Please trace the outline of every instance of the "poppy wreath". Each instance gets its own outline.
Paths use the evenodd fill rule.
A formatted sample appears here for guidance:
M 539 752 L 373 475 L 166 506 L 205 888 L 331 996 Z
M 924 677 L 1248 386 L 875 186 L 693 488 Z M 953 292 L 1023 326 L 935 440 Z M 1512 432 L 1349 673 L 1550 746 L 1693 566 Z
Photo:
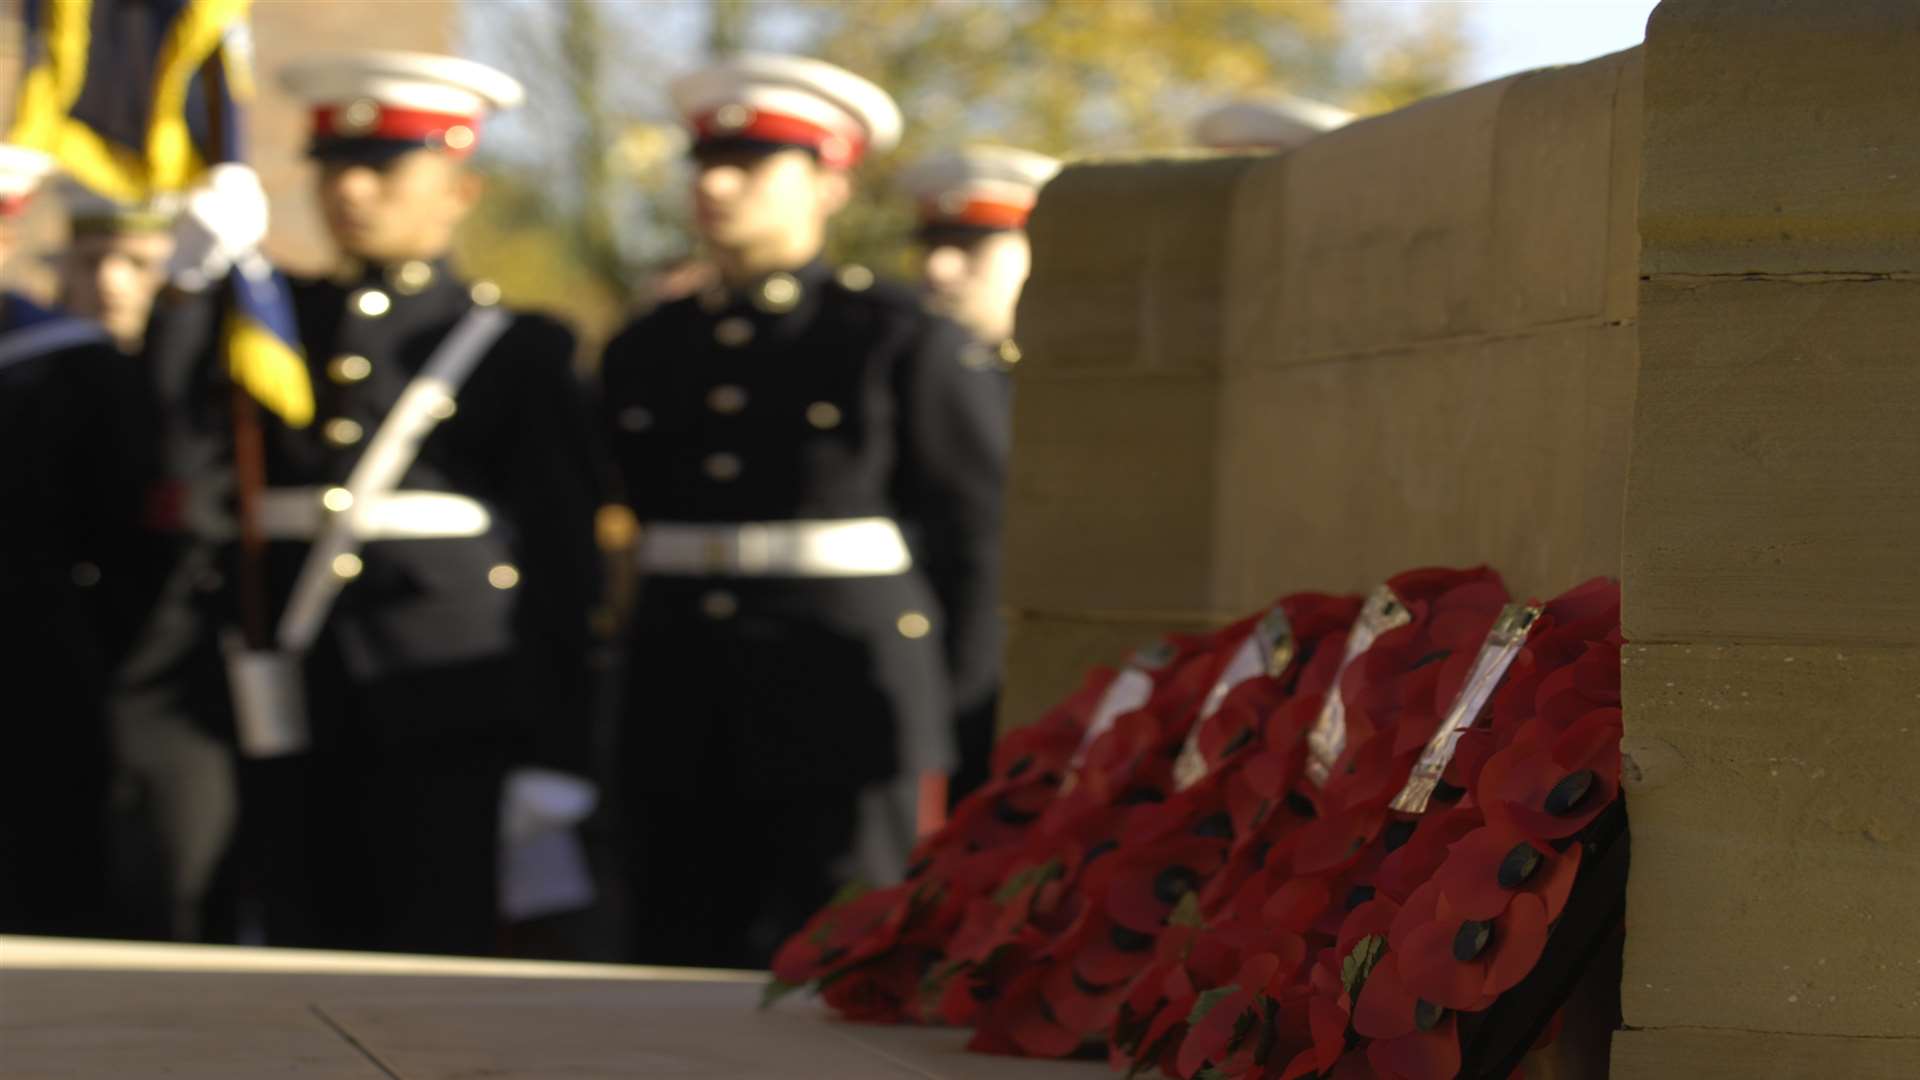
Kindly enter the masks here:
M 1201 679 L 1218 635 L 1176 635 L 1134 659 L 1151 684 L 1145 704 L 1117 718 L 1103 735 L 1090 730 L 1122 673 L 1105 667 L 1088 673 L 1080 688 L 1033 723 L 1014 730 L 995 745 L 988 782 L 959 802 L 943 827 L 916 845 L 904 883 L 877 890 L 849 887 L 821 910 L 777 951 L 762 1002 L 769 1005 L 794 990 L 807 986 L 847 1017 L 878 1022 L 920 1022 L 937 1018 L 938 993 L 929 1000 L 928 976 L 945 967 L 948 942 L 962 932 L 978 937 L 984 913 L 969 912 L 1005 888 L 1031 860 L 1027 845 L 1042 819 L 1055 808 L 1070 776 L 1077 777 L 1096 756 L 1102 769 L 1113 769 L 1128 756 L 1104 743 L 1136 736 L 1157 709 L 1178 709 Z M 1103 786 L 1118 780 L 1102 773 Z
M 1337 655 L 1359 605 L 1358 599 L 1296 593 L 1275 605 L 1289 628 L 1290 659 L 1279 673 L 1233 661 L 1221 668 L 1206 697 L 1210 706 L 1163 734 L 1157 761 L 1174 763 L 1184 750 L 1198 749 L 1207 768 L 1183 787 L 1177 770 L 1152 772 L 1152 797 L 1110 804 L 1102 815 L 1086 815 L 1052 856 L 1065 884 L 1022 928 L 1028 960 L 1001 993 L 989 980 L 973 979 L 971 996 L 984 999 L 974 1014 L 945 1013 L 949 1020 L 975 1023 L 974 1049 L 1058 1057 L 1100 1040 L 1110 1027 L 1135 976 L 1153 960 L 1156 940 L 1179 905 L 1194 909 L 1198 890 L 1223 863 L 1236 826 L 1234 790 L 1228 781 L 1257 751 L 1263 716 L 1299 692 L 1325 693 L 1335 667 L 1319 658 Z M 1231 651 L 1262 648 L 1262 638 L 1243 635 Z M 1210 723 L 1215 745 L 1205 748 Z
M 1435 691 L 1462 651 L 1469 662 L 1506 600 L 1505 589 L 1491 571 L 1482 568 L 1466 571 L 1424 570 L 1398 576 L 1388 584 L 1407 612 L 1406 623 L 1382 633 L 1338 674 L 1338 692 L 1346 711 L 1346 739 L 1318 786 L 1302 771 L 1300 749 L 1310 725 L 1321 723 L 1322 702 L 1298 699 L 1270 722 L 1262 767 L 1247 766 L 1267 784 L 1251 830 L 1235 853 L 1237 865 L 1201 895 L 1208 930 L 1288 932 L 1302 939 L 1292 962 L 1266 975 L 1266 989 L 1239 996 L 1194 998 L 1213 1022 L 1204 1025 L 1178 1015 L 1183 1000 L 1157 1000 L 1136 986 L 1113 1030 L 1115 1053 L 1135 1052 L 1135 1068 L 1156 1065 L 1175 1075 L 1272 1075 L 1312 1041 L 1307 1008 L 1310 958 L 1331 931 L 1318 929 L 1335 900 L 1334 888 L 1386 822 L 1386 808 L 1435 725 Z M 1203 996 L 1224 989 L 1201 982 L 1196 987 Z M 1142 981 L 1167 980 L 1169 972 L 1152 971 Z
M 1044 991 L 1062 1000 L 1071 981 L 1057 973 L 1049 983 L 1038 967 L 1077 950 L 1084 940 L 1111 940 L 1116 930 L 1098 906 L 1089 902 L 1086 875 L 1101 875 L 1126 834 L 1175 792 L 1175 766 L 1188 730 L 1231 658 L 1258 620 L 1250 616 L 1211 636 L 1141 709 L 1115 718 L 1111 728 L 1088 744 L 1081 767 L 1026 836 L 1005 880 L 989 895 L 975 899 L 948 948 L 947 962 L 930 977 L 927 991 L 940 997 L 939 1017 L 948 1023 L 977 1026 L 973 1049 L 1056 1057 L 1075 1049 L 1083 1037 L 1100 1033 L 1103 1022 L 1079 1027 L 1070 1047 L 1045 1004 Z M 1027 1013 L 1042 1017 L 1044 1024 L 1024 1019 Z
M 1471 1075 L 1507 1076 L 1527 1047 L 1551 1038 L 1550 1023 L 1512 1024 L 1488 1011 L 1538 969 L 1549 939 L 1580 884 L 1590 848 L 1609 846 L 1616 830 L 1619 765 L 1618 585 L 1595 580 L 1547 603 L 1485 711 L 1486 719 L 1461 738 L 1438 793 L 1460 792 L 1411 821 L 1397 822 L 1383 834 L 1373 876 L 1349 889 L 1334 947 L 1319 952 L 1306 980 L 1313 1043 L 1288 1062 L 1282 1077 L 1375 1076 L 1413 1080 Z

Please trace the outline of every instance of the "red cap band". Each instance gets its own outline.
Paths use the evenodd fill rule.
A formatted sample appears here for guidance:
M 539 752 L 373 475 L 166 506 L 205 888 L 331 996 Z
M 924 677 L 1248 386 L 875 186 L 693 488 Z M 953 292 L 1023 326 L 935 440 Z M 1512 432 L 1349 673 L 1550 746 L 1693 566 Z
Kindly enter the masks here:
M 0 196 L 0 219 L 9 219 L 18 216 L 23 213 L 32 200 L 33 192 L 28 192 L 20 194 L 7 196 Z
M 391 107 L 368 101 L 361 101 L 341 106 L 322 106 L 314 109 L 314 135 L 323 138 L 362 138 L 425 142 L 437 139 L 447 152 L 460 156 L 469 155 L 477 142 L 479 117 Z
M 1018 205 L 984 199 L 974 198 L 955 208 L 943 199 L 930 199 L 921 201 L 920 210 L 923 223 L 976 227 L 990 229 L 1018 230 L 1025 228 L 1032 211 L 1032 205 Z
M 844 135 L 829 128 L 800 118 L 738 105 L 727 105 L 697 118 L 693 125 L 697 142 L 712 139 L 738 138 L 809 147 L 817 152 L 823 164 L 836 169 L 850 168 L 859 161 L 865 150 L 864 141 Z M 723 116 L 735 110 L 739 110 L 737 116 Z

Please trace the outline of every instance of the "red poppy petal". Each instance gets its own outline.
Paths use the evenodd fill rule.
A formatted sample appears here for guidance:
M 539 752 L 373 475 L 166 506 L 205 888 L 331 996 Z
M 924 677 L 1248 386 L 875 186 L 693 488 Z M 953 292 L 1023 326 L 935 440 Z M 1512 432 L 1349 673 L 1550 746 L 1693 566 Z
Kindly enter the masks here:
M 1501 826 L 1487 826 L 1470 834 L 1451 846 L 1447 859 L 1434 874 L 1434 879 L 1453 910 L 1463 918 L 1479 920 L 1493 919 L 1505 911 L 1516 890 L 1504 887 L 1499 882 L 1500 867 L 1516 845 L 1527 841 L 1519 831 Z M 1536 846 L 1543 863 L 1552 859 L 1552 852 Z
M 1227 1049 L 1240 1017 L 1252 1004 L 1254 995 L 1244 990 L 1237 990 L 1218 1001 L 1196 1022 L 1192 1024 L 1180 1047 L 1175 1066 L 1182 1076 L 1191 1076 L 1210 1061 L 1219 1062 L 1227 1056 Z
M 1477 960 L 1463 963 L 1455 958 L 1453 951 L 1458 921 L 1424 924 L 1407 935 L 1405 948 L 1396 950 L 1404 983 L 1415 997 L 1453 1009 L 1469 1008 L 1480 998 L 1485 978 L 1485 965 Z
M 1556 853 L 1547 865 L 1542 866 L 1524 886 L 1525 891 L 1539 898 L 1545 907 L 1547 921 L 1551 923 L 1559 918 L 1576 880 L 1584 849 L 1580 844 L 1574 844 L 1564 852 Z
M 1388 937 L 1391 948 L 1397 951 L 1403 949 L 1408 935 L 1422 925 L 1438 921 L 1440 894 L 1437 882 L 1430 881 L 1417 888 L 1394 917 L 1388 933 Z
M 1262 919 L 1267 926 L 1302 933 L 1312 925 L 1318 916 L 1328 905 L 1330 898 L 1327 884 L 1319 878 L 1296 878 L 1289 881 L 1269 897 L 1262 909 Z
M 1381 1074 L 1394 1080 L 1452 1080 L 1460 1071 L 1461 1059 L 1457 1031 L 1457 1018 L 1450 1015 L 1429 1031 L 1420 1031 L 1395 1039 L 1375 1043 L 1367 1049 L 1367 1059 Z
M 1373 967 L 1364 984 L 1353 1010 L 1352 1023 L 1359 1035 L 1374 1039 L 1390 1039 L 1405 1035 L 1415 1030 L 1415 1015 L 1416 997 L 1403 981 L 1397 965 L 1398 951 L 1390 951 Z
M 1345 1049 L 1345 1037 L 1350 1017 L 1336 1002 L 1316 994 L 1309 1001 L 1308 1009 L 1313 1048 L 1310 1052 L 1323 1068 L 1332 1065 Z
M 1486 953 L 1487 975 L 1483 990 L 1490 995 L 1504 993 L 1523 980 L 1538 961 L 1544 949 L 1549 929 L 1545 906 L 1538 897 L 1524 894 L 1515 898 L 1504 917 L 1495 924 L 1493 939 Z

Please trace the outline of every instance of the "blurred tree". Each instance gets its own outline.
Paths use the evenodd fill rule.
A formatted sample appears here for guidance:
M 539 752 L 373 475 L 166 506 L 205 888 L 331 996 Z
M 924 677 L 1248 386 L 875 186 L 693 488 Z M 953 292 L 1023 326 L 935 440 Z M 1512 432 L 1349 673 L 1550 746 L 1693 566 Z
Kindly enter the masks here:
M 1329 0 L 674 0 L 656 3 L 498 0 L 467 6 L 478 55 L 499 61 L 531 83 L 535 103 L 510 134 L 520 150 L 495 165 L 505 188 L 520 197 L 492 203 L 468 250 L 516 296 L 553 303 L 577 314 L 590 293 L 621 299 L 639 294 L 652 268 L 683 257 L 689 249 L 680 190 L 684 177 L 663 86 L 669 77 L 714 55 L 749 48 L 803 52 L 841 63 L 894 92 L 909 120 L 902 150 L 862 166 L 867 194 L 835 226 L 835 256 L 901 270 L 909 210 L 890 188 L 895 172 L 923 152 L 970 140 L 998 141 L 1068 156 L 1166 150 L 1182 146 L 1189 118 L 1223 97 L 1284 91 L 1327 100 L 1363 112 L 1384 111 L 1449 88 L 1463 58 L 1464 42 L 1455 7 L 1429 4 L 1415 20 L 1385 17 L 1377 5 Z M 499 268 L 479 239 L 508 225 L 547 230 L 567 257 L 547 260 L 509 243 L 513 264 Z M 571 258 L 592 285 L 560 275 L 544 286 L 515 275 L 554 272 Z

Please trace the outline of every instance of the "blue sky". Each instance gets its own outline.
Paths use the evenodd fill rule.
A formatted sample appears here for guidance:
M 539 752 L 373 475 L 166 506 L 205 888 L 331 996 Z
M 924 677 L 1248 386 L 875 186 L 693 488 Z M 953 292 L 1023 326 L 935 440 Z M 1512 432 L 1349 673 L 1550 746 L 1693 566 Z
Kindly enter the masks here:
M 1382 5 L 1412 12 L 1430 3 L 1447 3 L 1461 8 L 1473 49 L 1463 82 L 1480 83 L 1518 70 L 1581 61 L 1635 45 L 1643 39 L 1645 24 L 1657 0 L 1371 0 Z

